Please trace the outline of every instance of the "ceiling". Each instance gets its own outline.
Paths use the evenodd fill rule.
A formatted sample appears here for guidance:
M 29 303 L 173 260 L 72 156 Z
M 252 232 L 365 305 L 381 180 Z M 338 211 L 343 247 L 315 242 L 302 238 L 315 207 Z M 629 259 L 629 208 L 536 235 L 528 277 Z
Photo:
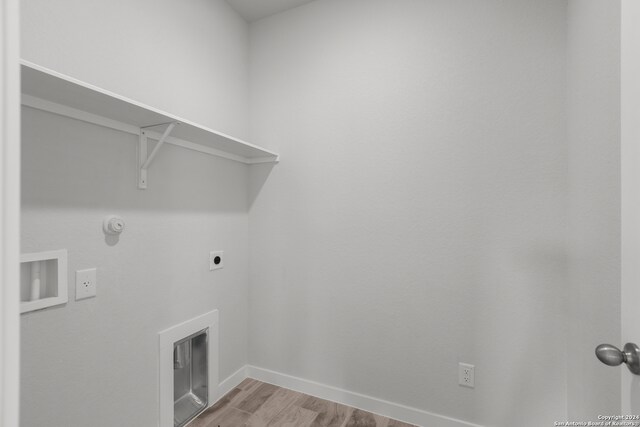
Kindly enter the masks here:
M 246 20 L 250 22 L 305 4 L 314 0 L 226 0 L 229 5 L 234 9 Z

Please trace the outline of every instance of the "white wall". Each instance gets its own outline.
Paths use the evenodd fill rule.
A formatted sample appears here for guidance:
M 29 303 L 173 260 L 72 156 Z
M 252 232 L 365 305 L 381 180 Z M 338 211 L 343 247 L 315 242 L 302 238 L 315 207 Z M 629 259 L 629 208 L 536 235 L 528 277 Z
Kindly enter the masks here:
M 607 343 L 620 345 L 620 166 L 620 1 L 598 0 L 570 0 L 568 4 L 568 124 L 570 203 L 570 302 L 571 324 L 567 343 L 570 355 L 568 370 L 568 401 L 570 418 L 581 420 L 596 420 L 599 414 L 620 413 L 620 372 L 601 364 L 592 352 L 598 344 Z
M 250 213 L 250 363 L 265 368 L 449 416 L 491 426 L 541 426 L 566 417 L 566 331 L 568 293 L 565 256 L 567 219 L 566 72 L 566 1 L 451 1 L 319 0 L 252 25 L 252 140 L 279 151 L 283 160 L 262 184 L 268 167 L 252 169 L 252 205 Z M 476 364 L 476 389 L 457 386 L 457 362 Z
M 158 331 L 217 307 L 220 311 L 220 379 L 224 379 L 247 362 L 248 238 L 247 168 L 243 165 L 167 145 L 149 169 L 149 190 L 136 189 L 136 137 L 24 108 L 23 135 L 22 252 L 65 248 L 69 250 L 70 300 L 66 306 L 22 315 L 22 367 L 21 426 L 110 427 L 118 425 L 155 426 L 158 419 Z M 246 24 L 222 1 L 190 1 L 187 8 L 182 2 L 164 1 L 109 2 L 23 0 L 23 58 L 243 138 L 247 135 L 248 30 Z M 98 269 L 98 298 L 74 302 L 74 270 L 93 267 Z M 101 230 L 102 218 L 111 212 L 123 215 L 128 227 L 116 245 L 109 245 Z M 225 269 L 213 273 L 208 271 L 208 251 L 225 249 Z
M 23 0 L 23 57 L 88 82 L 281 152 L 282 164 L 253 166 L 249 178 L 245 166 L 167 146 L 150 170 L 150 188 L 144 193 L 135 188 L 135 137 L 24 108 L 22 252 L 69 248 L 71 270 L 98 267 L 98 298 L 22 316 L 22 426 L 155 425 L 157 413 L 157 331 L 213 308 L 221 309 L 221 380 L 246 363 L 487 426 L 549 426 L 556 420 L 616 411 L 619 376 L 593 359 L 593 346 L 619 338 L 619 287 L 619 179 L 616 24 L 620 10 L 608 0 L 568 0 L 523 0 L 447 1 L 322 0 L 254 23 L 250 39 L 246 24 L 221 0 L 121 2 Z M 115 212 L 125 216 L 128 228 L 116 246 L 110 246 L 99 229 L 103 215 Z M 476 389 L 457 386 L 457 362 L 476 364 Z M 225 269 L 214 274 L 207 271 L 206 256 L 210 249 L 225 249 Z M 251 62 L 251 128 L 249 124 L 249 58 Z M 581 307 L 595 308 L 598 312 L 579 317 Z
M 248 129 L 248 41 L 247 24 L 222 0 L 191 0 L 187 3 L 168 0 L 115 0 L 109 1 L 87 0 L 22 0 L 22 57 L 76 78 L 212 128 L 245 139 Z

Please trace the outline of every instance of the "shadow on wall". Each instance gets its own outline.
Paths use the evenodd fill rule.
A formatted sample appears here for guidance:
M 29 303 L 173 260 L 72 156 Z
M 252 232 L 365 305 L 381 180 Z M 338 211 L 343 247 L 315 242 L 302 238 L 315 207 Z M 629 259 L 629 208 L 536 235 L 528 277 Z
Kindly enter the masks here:
M 275 165 L 274 163 L 265 163 L 261 164 L 256 164 L 251 166 L 251 171 L 249 181 L 249 208 L 251 208 L 256 200 L 267 180 L 269 176 Z
M 473 314 L 475 325 L 487 325 L 474 335 L 485 339 L 475 342 L 475 347 L 481 354 L 479 359 L 492 359 L 507 351 L 511 363 L 504 370 L 484 373 L 487 382 L 492 382 L 494 392 L 492 398 L 499 397 L 500 407 L 496 407 L 487 396 L 481 396 L 475 409 L 492 425 L 510 425 L 515 420 L 521 420 L 522 425 L 537 425 L 541 422 L 552 424 L 563 416 L 566 389 L 555 387 L 555 380 L 565 375 L 565 334 L 556 334 L 551 331 L 565 330 L 568 319 L 567 306 L 567 294 L 557 292 L 567 280 L 568 259 L 563 245 L 552 238 L 519 242 L 515 247 L 498 249 L 487 243 L 486 265 L 496 265 L 496 269 L 490 280 L 479 284 L 476 295 L 478 311 Z M 530 370 L 520 367 L 538 364 L 549 367 L 544 372 L 533 375 Z M 527 391 L 522 391 L 525 383 Z
M 147 190 L 138 190 L 137 185 L 137 137 L 127 134 L 25 107 L 22 112 L 22 207 L 81 207 L 90 209 L 121 208 L 144 210 L 246 212 L 249 207 L 248 165 L 212 156 L 167 144 L 161 150 L 148 171 L 149 186 Z M 257 188 L 261 188 L 269 173 L 268 168 Z

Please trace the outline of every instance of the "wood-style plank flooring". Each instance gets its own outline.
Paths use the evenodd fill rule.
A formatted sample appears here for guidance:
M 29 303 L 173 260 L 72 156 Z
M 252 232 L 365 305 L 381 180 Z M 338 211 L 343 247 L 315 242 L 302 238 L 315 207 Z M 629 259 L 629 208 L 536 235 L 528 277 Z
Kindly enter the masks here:
M 361 410 L 296 392 L 252 379 L 246 379 L 192 422 L 188 427 L 416 427 L 404 423 Z

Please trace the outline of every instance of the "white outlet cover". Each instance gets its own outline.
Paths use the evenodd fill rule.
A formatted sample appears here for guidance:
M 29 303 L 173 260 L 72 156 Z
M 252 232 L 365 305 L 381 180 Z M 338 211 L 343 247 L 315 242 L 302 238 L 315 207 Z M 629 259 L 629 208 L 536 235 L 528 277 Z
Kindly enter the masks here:
M 459 385 L 471 388 L 475 388 L 475 366 L 470 364 L 463 363 L 459 363 Z
M 97 289 L 97 278 L 96 269 L 95 268 L 91 269 L 80 270 L 76 271 L 76 292 L 75 301 L 80 300 L 88 298 L 95 297 Z
M 224 252 L 222 251 L 211 251 L 210 254 L 209 259 L 210 263 L 209 268 L 210 266 L 210 271 L 211 271 L 224 268 Z

